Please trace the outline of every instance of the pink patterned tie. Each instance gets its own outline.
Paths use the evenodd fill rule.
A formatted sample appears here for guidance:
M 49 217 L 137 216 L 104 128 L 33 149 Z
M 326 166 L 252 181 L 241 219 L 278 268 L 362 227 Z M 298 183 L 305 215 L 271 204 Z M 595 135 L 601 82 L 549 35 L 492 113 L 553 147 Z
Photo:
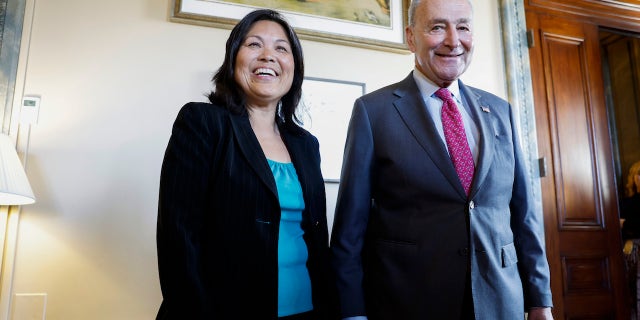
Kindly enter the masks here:
M 468 196 L 470 188 L 474 173 L 474 164 L 472 155 L 468 143 L 461 115 L 449 90 L 445 88 L 441 88 L 434 94 L 443 101 L 442 112 L 442 121 L 446 143 L 453 163 L 463 187 Z

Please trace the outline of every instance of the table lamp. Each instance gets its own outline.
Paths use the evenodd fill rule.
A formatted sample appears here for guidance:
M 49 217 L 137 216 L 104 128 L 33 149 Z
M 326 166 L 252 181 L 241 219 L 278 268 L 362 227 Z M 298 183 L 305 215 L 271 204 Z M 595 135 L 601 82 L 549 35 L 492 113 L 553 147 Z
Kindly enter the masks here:
M 27 177 L 14 145 L 8 135 L 0 133 L 0 205 L 20 205 L 31 204 L 35 202 L 35 198 Z

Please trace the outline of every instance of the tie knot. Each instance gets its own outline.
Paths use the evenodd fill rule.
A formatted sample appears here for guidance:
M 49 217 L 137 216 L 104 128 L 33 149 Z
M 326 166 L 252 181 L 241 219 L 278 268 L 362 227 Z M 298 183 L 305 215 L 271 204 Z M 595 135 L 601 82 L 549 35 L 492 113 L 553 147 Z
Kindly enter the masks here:
M 439 98 L 444 101 L 448 101 L 452 100 L 452 96 L 450 91 L 446 88 L 439 88 L 435 93 L 435 95 Z

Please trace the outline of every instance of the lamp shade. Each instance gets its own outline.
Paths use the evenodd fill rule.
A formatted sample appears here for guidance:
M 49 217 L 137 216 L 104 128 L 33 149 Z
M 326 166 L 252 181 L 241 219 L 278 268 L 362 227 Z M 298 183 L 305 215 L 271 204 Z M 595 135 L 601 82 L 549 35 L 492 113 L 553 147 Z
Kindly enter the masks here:
M 0 134 L 0 205 L 21 205 L 35 203 L 35 198 L 25 172 L 14 145 L 9 137 L 5 134 Z

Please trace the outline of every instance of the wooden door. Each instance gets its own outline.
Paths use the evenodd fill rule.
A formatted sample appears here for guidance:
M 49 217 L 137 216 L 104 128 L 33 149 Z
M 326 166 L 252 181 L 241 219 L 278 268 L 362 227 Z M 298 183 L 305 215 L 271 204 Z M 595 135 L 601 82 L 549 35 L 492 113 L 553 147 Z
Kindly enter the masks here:
M 534 37 L 530 55 L 539 154 L 546 162 L 546 175 L 541 180 L 543 207 L 548 255 L 552 277 L 552 289 L 554 297 L 554 315 L 556 319 L 630 319 L 622 253 L 614 170 L 603 86 L 598 25 L 574 16 L 561 14 L 543 7 L 531 7 L 528 3 L 525 7 L 527 26 Z

